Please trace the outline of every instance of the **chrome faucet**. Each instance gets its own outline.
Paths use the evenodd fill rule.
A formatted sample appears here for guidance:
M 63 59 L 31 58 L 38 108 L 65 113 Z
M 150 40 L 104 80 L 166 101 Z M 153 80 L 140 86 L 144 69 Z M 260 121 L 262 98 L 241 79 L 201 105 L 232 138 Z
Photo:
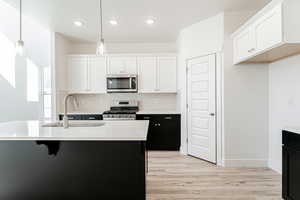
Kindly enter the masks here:
M 64 110 L 63 123 L 63 127 L 66 128 L 64 129 L 69 128 L 69 120 L 67 115 L 68 101 L 69 97 L 74 97 L 74 96 L 73 94 L 69 94 L 65 96 L 64 101 Z

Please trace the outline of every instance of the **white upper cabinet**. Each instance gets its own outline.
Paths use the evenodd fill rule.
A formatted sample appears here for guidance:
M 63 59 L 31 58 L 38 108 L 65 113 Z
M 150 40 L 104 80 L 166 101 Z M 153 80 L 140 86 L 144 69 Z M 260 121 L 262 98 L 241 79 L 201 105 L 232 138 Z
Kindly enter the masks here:
M 106 57 L 90 56 L 88 62 L 88 76 L 89 74 L 88 81 L 88 88 L 90 92 L 95 93 L 106 93 Z
M 87 56 L 81 55 L 74 56 L 68 56 L 68 81 L 69 85 L 68 90 L 71 93 L 106 93 L 106 62 L 105 57 L 90 56 L 86 55 Z
M 175 57 L 158 57 L 158 88 L 159 92 L 168 93 L 176 93 L 177 91 L 177 58 Z
M 245 30 L 237 35 L 234 39 L 234 54 L 235 60 L 241 60 L 247 58 L 253 54 L 255 50 L 255 44 L 252 32 L 252 30 L 250 27 Z
M 151 55 L 131 56 L 108 56 L 104 57 L 93 55 L 72 55 L 68 57 L 68 89 L 69 93 L 84 93 L 97 94 L 106 93 L 106 78 L 108 74 L 138 74 L 138 93 L 177 93 L 177 60 L 176 56 L 155 56 Z
M 161 56 L 159 57 L 138 57 L 139 79 L 138 85 L 139 89 L 139 93 L 177 93 L 177 58 L 174 56 Z
M 254 16 L 237 31 L 233 33 L 234 51 L 234 64 L 245 63 L 268 63 L 293 55 L 300 53 L 300 20 L 298 20 L 300 17 L 300 0 L 279 0 L 277 1 L 273 1 Z
M 137 74 L 137 58 L 132 56 L 117 57 L 111 56 L 113 57 L 109 57 L 108 70 L 108 74 Z
M 254 23 L 253 27 L 255 42 L 255 50 L 259 52 L 272 47 L 277 44 L 281 43 L 283 41 L 282 26 L 282 17 L 281 13 L 282 9 L 281 5 L 279 5 L 272 10 L 267 13 L 259 19 Z
M 87 79 L 88 75 L 88 60 L 87 56 L 69 56 L 68 61 L 68 90 L 71 92 L 80 92 L 87 91 L 88 87 Z
M 150 93 L 154 92 L 158 90 L 157 79 L 157 58 L 155 57 L 141 57 L 139 58 L 138 59 L 138 66 L 139 70 L 138 77 L 138 88 L 140 93 Z

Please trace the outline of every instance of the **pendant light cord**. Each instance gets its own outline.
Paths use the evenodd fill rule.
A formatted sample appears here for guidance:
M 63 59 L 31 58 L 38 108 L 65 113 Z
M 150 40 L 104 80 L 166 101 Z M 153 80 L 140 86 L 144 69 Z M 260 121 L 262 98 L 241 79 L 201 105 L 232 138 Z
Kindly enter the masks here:
M 100 29 L 101 27 L 100 34 L 100 38 L 101 36 L 100 40 L 104 39 L 103 38 L 103 20 L 102 5 L 102 0 L 100 0 Z
M 22 41 L 22 0 L 20 0 L 20 17 L 19 15 L 20 19 L 20 41 Z

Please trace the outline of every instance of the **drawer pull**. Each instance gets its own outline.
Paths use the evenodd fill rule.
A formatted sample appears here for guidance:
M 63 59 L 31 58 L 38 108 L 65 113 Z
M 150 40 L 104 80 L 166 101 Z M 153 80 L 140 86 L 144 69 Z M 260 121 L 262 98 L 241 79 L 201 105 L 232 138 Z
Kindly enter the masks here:
M 165 117 L 166 120 L 172 120 L 172 117 Z
M 150 119 L 150 117 L 144 117 L 145 121 L 146 120 Z
M 74 120 L 76 118 L 74 117 L 68 117 L 69 120 Z
M 95 120 L 97 118 L 94 117 L 90 117 L 87 119 L 91 120 Z

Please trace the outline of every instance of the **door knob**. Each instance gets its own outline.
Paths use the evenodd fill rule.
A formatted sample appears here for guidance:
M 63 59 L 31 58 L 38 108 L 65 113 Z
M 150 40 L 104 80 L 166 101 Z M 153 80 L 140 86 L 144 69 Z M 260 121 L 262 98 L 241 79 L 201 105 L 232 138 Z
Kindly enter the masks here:
M 210 113 L 210 116 L 215 116 L 215 113 Z

